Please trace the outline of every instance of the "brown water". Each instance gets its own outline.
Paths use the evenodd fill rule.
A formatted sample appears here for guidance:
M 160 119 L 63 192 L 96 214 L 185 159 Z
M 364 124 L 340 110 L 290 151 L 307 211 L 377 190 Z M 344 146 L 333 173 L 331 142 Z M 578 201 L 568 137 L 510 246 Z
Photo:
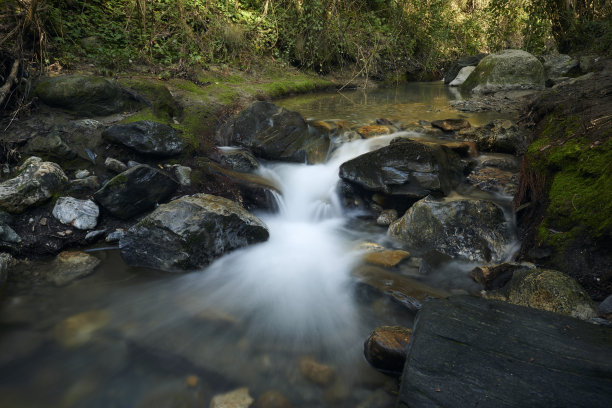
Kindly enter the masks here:
M 392 407 L 396 382 L 369 367 L 363 357 L 363 342 L 372 329 L 385 323 L 411 326 L 414 315 L 390 299 L 360 286 L 350 272 L 362 263 L 355 247 L 365 240 L 390 245 L 384 230 L 369 220 L 347 217 L 334 201 L 333 188 L 337 180 L 337 166 L 358 149 L 318 166 L 270 164 L 262 174 L 275 179 L 284 196 L 280 214 L 259 214 L 270 227 L 271 241 L 230 254 L 204 270 L 184 275 L 171 275 L 126 266 L 116 249 L 91 252 L 103 261 L 94 274 L 60 288 L 44 285 L 22 288 L 10 284 L 0 309 L 0 407 L 208 407 L 212 396 L 246 386 L 254 399 L 271 389 L 281 393 L 291 401 L 293 407 Z M 393 89 L 310 95 L 286 99 L 277 103 L 309 118 L 325 120 L 343 119 L 356 124 L 365 124 L 380 117 L 408 125 L 414 121 L 466 116 L 447 107 L 454 95 L 440 83 L 420 83 Z M 471 290 L 464 264 L 432 277 L 429 282 L 450 290 Z M 418 276 L 418 266 L 407 264 L 395 271 L 399 275 Z M 500 115 L 482 114 L 467 117 L 475 125 L 484 123 Z M 333 370 L 334 376 L 329 380 L 315 374 Z M 46 264 L 38 265 L 43 275 Z

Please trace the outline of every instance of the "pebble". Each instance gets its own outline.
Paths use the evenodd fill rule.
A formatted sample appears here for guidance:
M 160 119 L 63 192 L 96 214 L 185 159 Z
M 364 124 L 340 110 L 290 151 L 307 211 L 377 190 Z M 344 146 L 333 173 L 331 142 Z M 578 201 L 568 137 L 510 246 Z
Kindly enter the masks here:
M 250 407 L 254 400 L 249 394 L 248 388 L 244 387 L 239 389 L 229 392 L 225 394 L 221 394 L 216 396 L 212 399 L 210 404 L 210 408 L 246 408 Z
M 78 179 L 83 179 L 87 177 L 91 174 L 88 170 L 82 169 L 84 170 L 78 170 L 75 174 L 75 178 Z

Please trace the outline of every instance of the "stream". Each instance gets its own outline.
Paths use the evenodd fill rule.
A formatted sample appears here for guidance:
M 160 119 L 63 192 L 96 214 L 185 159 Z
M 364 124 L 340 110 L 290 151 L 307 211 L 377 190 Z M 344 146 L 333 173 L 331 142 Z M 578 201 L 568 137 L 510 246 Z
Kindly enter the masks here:
M 413 130 L 345 143 L 335 149 L 324 164 L 263 163 L 258 173 L 279 187 L 278 213 L 256 213 L 269 228 L 270 240 L 226 254 L 204 270 L 177 276 L 125 265 L 116 249 L 90 252 L 103 261 L 94 274 L 62 288 L 40 286 L 5 298 L 0 313 L 0 407 L 208 407 L 213 396 L 246 386 L 254 400 L 263 395 L 284 396 L 291 405 L 274 405 L 273 397 L 260 398 L 257 407 L 393 407 L 397 382 L 369 367 L 363 356 L 363 342 L 374 328 L 381 325 L 411 326 L 415 314 L 387 297 L 364 288 L 354 276 L 355 269 L 363 265 L 363 242 L 373 242 L 392 249 L 402 247 L 387 237 L 386 229 L 359 213 L 344 210 L 336 191 L 339 166 L 348 160 L 388 144 L 397 136 L 425 137 Z M 344 120 L 353 125 L 367 124 L 379 117 L 405 124 L 448 118 L 466 117 L 474 127 L 504 116 L 499 114 L 462 114 L 450 108 L 447 102 L 459 96 L 440 83 L 417 83 L 391 89 L 298 96 L 274 102 L 311 120 Z M 480 289 L 466 273 L 475 265 L 455 260 L 425 276 L 420 273 L 417 260 L 405 262 L 392 272 L 453 293 L 474 293 Z M 478 192 L 504 206 L 510 221 L 510 197 Z

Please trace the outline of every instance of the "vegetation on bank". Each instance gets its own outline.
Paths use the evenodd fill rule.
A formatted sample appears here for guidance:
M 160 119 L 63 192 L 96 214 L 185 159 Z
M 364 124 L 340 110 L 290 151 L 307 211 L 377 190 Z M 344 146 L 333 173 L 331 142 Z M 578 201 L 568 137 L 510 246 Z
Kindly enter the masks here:
M 539 53 L 557 49 L 562 52 L 588 50 L 601 54 L 612 54 L 612 4 L 603 0 L 266 0 L 5 0 L 0 7 L 0 47 L 3 60 L 9 55 L 30 58 L 38 69 L 56 65 L 67 67 L 90 61 L 102 72 L 130 69 L 139 64 L 162 66 L 172 74 L 183 74 L 191 68 L 224 63 L 247 71 L 260 57 L 271 57 L 282 64 L 288 64 L 322 73 L 346 67 L 363 76 L 381 77 L 397 72 L 419 78 L 438 73 L 446 64 L 460 55 L 494 51 L 510 47 Z

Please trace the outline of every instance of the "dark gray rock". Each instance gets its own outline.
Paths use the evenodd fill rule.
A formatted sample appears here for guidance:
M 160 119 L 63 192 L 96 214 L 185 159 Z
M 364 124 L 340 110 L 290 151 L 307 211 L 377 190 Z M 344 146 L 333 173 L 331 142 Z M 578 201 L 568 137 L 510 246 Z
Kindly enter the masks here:
M 58 164 L 50 162 L 43 162 L 38 158 L 27 160 L 21 167 L 17 176 L 4 182 L 0 183 L 0 210 L 4 210 L 12 213 L 20 213 L 30 207 L 39 205 L 50 198 L 64 187 L 68 181 L 68 179 Z
M 158 156 L 171 156 L 179 154 L 185 149 L 185 141 L 180 137 L 180 133 L 171 126 L 148 120 L 116 125 L 106 128 L 102 133 L 103 138 L 112 142 L 124 145 L 140 153 Z
M 545 72 L 546 78 L 553 78 L 573 76 L 580 73 L 580 62 L 568 55 L 562 54 L 546 57 L 543 65 Z
M 120 173 L 128 169 L 128 166 L 122 162 L 116 159 L 109 157 L 107 157 L 104 163 L 105 168 L 106 168 L 111 171 L 116 173 Z
M 454 80 L 460 72 L 462 68 L 469 66 L 477 66 L 478 64 L 487 54 L 477 54 L 479 55 L 469 56 L 463 57 L 459 59 L 449 68 L 444 77 L 444 83 L 448 84 Z
M 330 141 L 327 133 L 322 133 L 314 127 L 309 127 L 301 115 L 268 102 L 256 101 L 244 110 L 235 118 L 227 122 L 220 130 L 216 139 L 217 145 L 238 145 L 251 150 L 255 155 L 266 159 L 287 161 L 316 163 L 325 160 L 329 149 Z
M 100 188 L 101 184 L 97 176 L 93 175 L 80 179 L 70 180 L 68 188 L 71 193 L 77 194 L 90 193 L 95 191 Z
M 461 408 L 474 407 L 581 407 L 588 408 L 607 407 L 612 399 L 612 331 L 609 327 L 599 326 L 566 316 L 504 303 L 465 296 L 426 302 L 417 316 L 402 378 L 397 407 L 443 407 Z
M 460 172 L 457 168 L 458 156 L 447 147 L 405 139 L 401 139 L 390 145 L 357 157 L 344 163 L 340 167 L 340 176 L 343 180 L 371 191 L 415 198 L 421 198 L 430 194 L 447 195 L 458 182 Z
M 388 232 L 390 236 L 412 248 L 423 250 L 436 250 L 449 256 L 462 258 L 470 261 L 501 262 L 508 254 L 508 249 L 515 239 L 515 235 L 510 222 L 506 219 L 503 209 L 491 201 L 468 199 L 438 200 L 428 197 L 417 202 L 398 220 L 390 225 Z
M 519 127 L 516 123 L 506 119 L 497 119 L 484 126 L 475 128 L 464 129 L 458 132 L 458 137 L 475 142 L 479 150 L 483 151 L 514 154 L 522 154 L 527 147 L 526 132 Z
M 116 84 L 100 77 L 80 75 L 70 75 L 66 76 L 60 76 L 43 80 L 36 87 L 35 94 L 42 102 L 49 106 L 64 109 L 82 116 L 103 116 L 128 110 L 141 104 L 136 98 Z
M 483 191 L 495 193 L 507 196 L 514 196 L 517 191 L 519 182 L 519 175 L 518 171 L 514 172 L 504 170 L 494 167 L 481 167 L 473 170 L 467 177 L 467 181 L 479 189 Z
M 179 272 L 204 267 L 216 258 L 232 250 L 251 244 L 267 240 L 269 235 L 267 228 L 259 219 L 231 200 L 216 196 L 204 194 L 183 197 L 160 206 L 154 211 L 127 231 L 120 241 L 121 255 L 129 265 L 153 268 L 171 272 Z
M 256 159 L 252 154 L 252 153 L 245 149 L 232 149 L 230 150 L 222 150 L 220 154 L 222 160 L 222 164 L 231 169 L 236 171 L 243 172 L 250 172 L 257 169 L 260 166 Z
M 164 172 L 147 165 L 138 165 L 116 176 L 105 184 L 103 187 L 94 194 L 94 199 L 104 207 L 105 209 L 118 218 L 127 219 L 151 209 L 158 203 L 168 198 L 178 187 L 178 183 Z
M 603 300 L 598 307 L 598 311 L 600 315 L 605 317 L 612 316 L 612 295 L 610 295 Z
M 39 135 L 29 141 L 25 150 L 31 154 L 39 154 L 52 159 L 65 160 L 71 160 L 77 157 L 77 155 L 60 136 L 60 132 L 56 130 L 44 136 Z

